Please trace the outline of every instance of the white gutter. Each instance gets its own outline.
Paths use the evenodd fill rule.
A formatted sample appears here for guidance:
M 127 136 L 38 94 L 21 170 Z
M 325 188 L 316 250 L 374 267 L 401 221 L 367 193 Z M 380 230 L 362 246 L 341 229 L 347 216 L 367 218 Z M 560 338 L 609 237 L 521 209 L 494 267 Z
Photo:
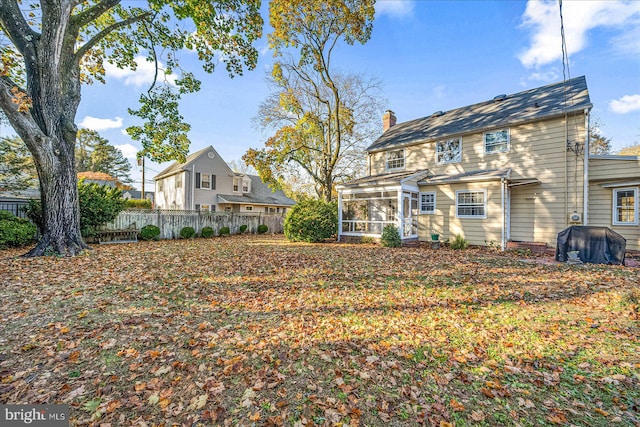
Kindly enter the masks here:
M 590 146 L 589 127 L 589 110 L 585 108 L 584 110 L 585 120 L 585 131 L 584 154 L 583 181 L 584 179 L 583 188 L 583 225 L 586 226 L 588 225 L 588 213 L 589 181 L 589 156 Z

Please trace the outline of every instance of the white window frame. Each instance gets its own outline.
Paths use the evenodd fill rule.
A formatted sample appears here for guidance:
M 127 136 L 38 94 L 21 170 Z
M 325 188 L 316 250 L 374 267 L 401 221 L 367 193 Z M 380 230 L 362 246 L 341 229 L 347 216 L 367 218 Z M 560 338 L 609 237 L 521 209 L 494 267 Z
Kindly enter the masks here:
M 247 205 L 249 206 L 245 206 L 245 211 L 247 211 L 252 212 L 253 210 L 253 206 Z
M 179 173 L 175 175 L 175 189 L 182 188 L 182 175 L 183 174 Z
M 158 179 L 158 192 L 163 192 L 164 190 L 164 179 L 160 179 L 159 181 Z
M 419 192 L 420 213 L 423 214 L 435 214 L 436 210 L 436 192 L 434 191 L 431 191 L 427 192 Z M 430 196 L 434 197 L 432 202 L 427 202 L 423 201 L 423 196 Z M 425 206 L 431 205 L 432 203 L 432 209 L 424 209 Z
M 403 148 L 399 149 L 386 151 L 386 160 L 385 164 L 386 166 L 386 170 L 389 171 L 404 170 L 406 166 L 406 150 Z M 402 157 L 390 158 L 393 153 L 398 153 L 400 152 L 402 153 Z M 393 166 L 389 165 L 393 162 Z M 401 161 L 401 166 L 400 164 Z
M 211 188 L 211 176 L 208 174 L 200 174 L 200 188 L 203 189 L 210 190 Z M 206 181 L 207 185 L 205 188 L 204 183 L 205 183 L 204 178 L 205 176 L 209 179 Z
M 510 128 L 487 132 L 483 133 L 484 150 L 485 154 L 505 153 L 510 151 Z M 489 143 L 487 139 L 489 135 L 501 134 L 502 133 L 506 133 L 506 140 L 495 140 Z M 497 150 L 496 147 L 500 147 Z
M 436 142 L 436 164 L 443 164 L 458 163 L 462 161 L 462 137 L 453 138 Z M 444 160 L 445 154 L 450 153 L 452 150 L 446 151 L 444 150 L 445 144 L 449 144 L 457 141 L 458 145 L 458 151 L 456 156 L 452 159 L 448 160 Z
M 487 219 L 487 189 L 468 189 L 466 190 L 456 190 L 455 207 L 456 218 L 473 219 Z M 483 204 L 475 203 L 465 203 L 461 204 L 459 199 L 461 195 L 466 194 L 473 194 L 478 193 L 483 194 Z M 458 210 L 462 207 L 479 207 L 482 206 L 483 210 L 483 215 L 460 215 Z
M 626 187 L 624 188 L 617 188 L 613 190 L 613 194 L 612 203 L 613 207 L 612 220 L 613 225 L 639 225 L 639 214 L 638 210 L 639 206 L 638 196 L 639 194 L 638 187 Z M 632 207 L 633 211 L 633 221 L 620 221 L 616 218 L 618 218 L 619 209 L 623 207 L 618 205 L 617 198 L 619 192 L 624 192 L 629 191 L 633 192 L 633 198 L 634 198 Z

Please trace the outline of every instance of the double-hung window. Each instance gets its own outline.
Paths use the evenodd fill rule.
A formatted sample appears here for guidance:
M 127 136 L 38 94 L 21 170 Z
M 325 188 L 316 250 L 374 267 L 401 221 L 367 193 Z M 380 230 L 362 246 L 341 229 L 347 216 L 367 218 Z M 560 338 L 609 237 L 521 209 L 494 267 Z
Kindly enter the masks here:
M 508 129 L 501 130 L 492 132 L 488 132 L 484 134 L 484 141 L 485 153 L 489 154 L 493 153 L 508 152 L 510 147 L 510 137 Z
M 435 214 L 436 198 L 436 192 L 424 192 L 420 194 L 420 214 Z
M 443 141 L 438 141 L 436 144 L 436 162 L 439 164 L 454 163 L 462 161 L 461 152 L 462 146 L 462 142 L 461 138 L 456 138 Z
M 179 173 L 175 175 L 175 188 L 182 188 L 182 175 L 183 174 Z
M 208 174 L 202 174 L 201 176 L 200 187 L 203 189 L 210 189 L 211 187 L 210 175 Z
M 456 193 L 456 218 L 474 218 L 483 219 L 487 217 L 486 212 L 486 207 L 487 195 L 486 190 L 458 190 Z
M 639 223 L 638 204 L 638 187 L 632 188 L 622 188 L 613 190 L 613 225 L 636 225 Z
M 386 156 L 386 170 L 400 170 L 405 168 L 405 151 L 406 150 L 402 149 L 397 150 L 387 151 Z

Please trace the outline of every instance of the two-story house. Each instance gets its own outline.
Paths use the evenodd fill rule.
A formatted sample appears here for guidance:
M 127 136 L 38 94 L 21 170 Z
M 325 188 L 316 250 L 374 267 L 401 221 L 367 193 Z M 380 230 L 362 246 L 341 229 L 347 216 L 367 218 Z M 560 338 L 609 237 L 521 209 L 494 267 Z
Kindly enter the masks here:
M 274 192 L 257 176 L 234 172 L 220 156 L 213 147 L 210 146 L 187 156 L 184 163 L 175 162 L 155 177 L 155 189 L 156 207 L 160 209 L 243 212 L 285 213 L 288 208 L 295 204 L 295 201 L 285 196 L 283 192 L 279 190 Z
M 339 236 L 380 236 L 384 226 L 391 223 L 397 226 L 403 239 L 429 240 L 432 231 L 446 239 L 461 235 L 474 245 L 498 244 L 504 249 L 507 241 L 537 242 L 555 246 L 558 232 L 570 225 L 593 225 L 609 227 L 626 237 L 628 249 L 640 249 L 639 197 L 640 179 L 640 158 L 633 156 L 589 156 L 589 116 L 592 106 L 584 76 L 569 80 L 509 95 L 500 95 L 488 101 L 448 111 L 438 111 L 427 117 L 397 124 L 394 113 L 388 110 L 383 117 L 384 132 L 368 149 L 368 176 L 339 186 Z

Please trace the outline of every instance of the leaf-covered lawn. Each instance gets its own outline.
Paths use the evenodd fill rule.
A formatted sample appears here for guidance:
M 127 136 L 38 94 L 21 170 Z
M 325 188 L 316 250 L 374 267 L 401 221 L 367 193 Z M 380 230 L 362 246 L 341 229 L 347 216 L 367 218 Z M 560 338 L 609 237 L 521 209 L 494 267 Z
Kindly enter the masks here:
M 640 270 L 626 267 L 546 265 L 521 261 L 517 256 L 476 249 L 459 251 L 335 244 L 293 244 L 274 236 L 244 236 L 240 237 L 95 246 L 93 251 L 73 259 L 52 258 L 22 259 L 18 251 L 0 251 L 0 403 L 69 403 L 73 425 L 134 426 L 278 425 L 457 425 L 637 425 L 640 421 L 640 357 L 638 313 Z

